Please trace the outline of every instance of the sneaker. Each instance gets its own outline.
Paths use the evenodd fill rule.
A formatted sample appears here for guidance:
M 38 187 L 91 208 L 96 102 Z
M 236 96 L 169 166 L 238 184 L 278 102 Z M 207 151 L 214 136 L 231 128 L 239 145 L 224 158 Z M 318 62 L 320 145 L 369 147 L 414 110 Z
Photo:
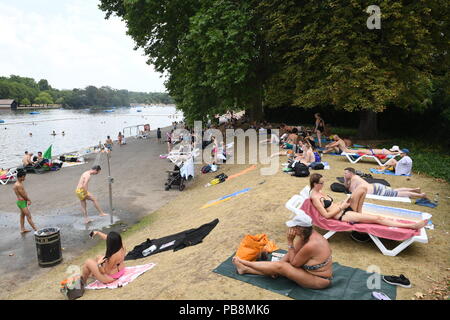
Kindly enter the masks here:
M 384 276 L 382 277 L 385 282 L 390 284 L 400 286 L 406 288 L 411 288 L 411 284 L 408 278 L 406 278 L 402 273 L 399 277 L 395 276 Z
M 359 242 L 366 242 L 370 240 L 370 236 L 366 233 L 362 233 L 354 231 L 352 231 L 351 234 L 351 238 L 356 241 Z

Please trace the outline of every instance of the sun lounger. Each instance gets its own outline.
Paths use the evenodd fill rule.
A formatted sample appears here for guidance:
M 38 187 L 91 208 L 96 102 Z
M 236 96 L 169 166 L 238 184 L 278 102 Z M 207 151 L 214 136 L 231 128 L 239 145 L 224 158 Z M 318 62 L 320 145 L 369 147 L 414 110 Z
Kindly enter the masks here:
M 17 179 L 17 168 L 10 168 L 7 173 L 0 176 L 0 184 L 5 185 L 10 182 L 15 182 Z
M 302 210 L 312 218 L 313 224 L 325 230 L 329 231 L 323 236 L 328 239 L 337 232 L 346 231 L 355 231 L 369 234 L 370 237 L 383 254 L 389 256 L 395 256 L 414 242 L 428 243 L 428 240 L 425 228 L 418 230 L 391 227 L 375 224 L 358 223 L 352 224 L 333 219 L 327 219 L 321 215 L 311 202 L 309 196 L 305 197 L 305 188 L 300 195 L 295 195 L 286 203 L 285 207 L 297 215 Z M 401 241 L 400 245 L 389 251 L 380 240 L 379 238 Z M 422 212 L 422 218 L 427 218 L 432 217 L 428 214 Z M 372 204 L 367 205 L 381 207 L 386 210 L 390 207 L 379 206 Z M 414 212 L 416 211 L 406 210 L 405 211 Z M 391 208 L 395 210 L 399 208 Z
M 394 158 L 398 155 L 387 155 L 383 162 L 382 161 L 379 157 L 373 155 L 369 155 L 365 154 L 366 155 L 361 155 L 357 153 L 352 153 L 342 152 L 341 155 L 345 156 L 353 165 L 363 159 L 373 159 L 381 166 L 383 166 L 383 164 L 392 158 Z

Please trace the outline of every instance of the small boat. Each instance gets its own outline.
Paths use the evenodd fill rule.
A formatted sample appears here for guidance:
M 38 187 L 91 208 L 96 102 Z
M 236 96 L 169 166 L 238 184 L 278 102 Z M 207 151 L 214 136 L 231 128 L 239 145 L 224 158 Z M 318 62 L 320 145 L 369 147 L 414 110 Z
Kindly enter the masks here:
M 116 110 L 104 110 L 104 112 L 111 113 L 109 112 L 113 112 Z
M 142 112 L 142 110 L 137 110 L 137 112 Z
M 28 113 L 32 115 L 36 114 L 40 114 L 40 112 L 33 111 L 33 112 Z
M 5 121 L 0 119 L 0 123 L 5 123 Z

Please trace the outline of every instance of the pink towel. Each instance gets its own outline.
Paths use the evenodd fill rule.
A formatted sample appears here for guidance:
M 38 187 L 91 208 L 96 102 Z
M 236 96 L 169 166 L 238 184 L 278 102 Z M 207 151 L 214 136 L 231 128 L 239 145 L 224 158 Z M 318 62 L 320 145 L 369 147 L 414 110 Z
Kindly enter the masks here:
M 326 230 L 335 231 L 354 231 L 368 233 L 381 238 L 389 239 L 399 241 L 403 241 L 420 234 L 419 230 L 408 229 L 404 228 L 390 227 L 377 224 L 358 223 L 351 225 L 350 223 L 341 221 L 334 219 L 327 219 L 321 215 L 317 209 L 313 205 L 310 199 L 306 199 L 300 208 L 312 218 L 314 225 Z
M 139 276 L 145 272 L 153 268 L 157 264 L 151 263 L 148 264 L 130 267 L 126 267 L 123 275 L 117 280 L 107 284 L 105 284 L 97 280 L 94 282 L 86 286 L 85 289 L 104 289 L 106 288 L 113 289 L 125 286 L 126 285 L 131 282 Z

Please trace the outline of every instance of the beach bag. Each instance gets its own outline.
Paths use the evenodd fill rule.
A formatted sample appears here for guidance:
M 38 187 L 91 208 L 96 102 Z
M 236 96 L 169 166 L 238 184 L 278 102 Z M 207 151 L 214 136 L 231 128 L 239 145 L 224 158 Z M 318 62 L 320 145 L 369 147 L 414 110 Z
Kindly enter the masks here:
M 60 283 L 61 285 L 60 292 L 69 300 L 74 300 L 79 298 L 84 295 L 84 291 L 85 289 L 84 284 L 80 276 L 78 275 L 73 277 L 72 277 L 65 280 Z
M 311 169 L 316 170 L 323 170 L 324 168 L 324 167 L 323 163 L 319 162 L 314 162 L 310 164 Z
M 306 177 L 310 175 L 309 169 L 305 164 L 298 162 L 296 162 L 293 168 L 294 170 L 293 176 L 300 177 Z
M 340 193 L 346 193 L 349 191 L 345 188 L 344 184 L 336 183 L 332 183 L 330 187 L 332 191 Z
M 279 249 L 278 248 L 275 243 L 269 240 L 266 234 L 259 234 L 255 235 L 246 235 L 242 240 L 236 253 L 236 255 L 241 259 L 249 261 L 254 261 L 258 259 L 264 253 L 269 253 Z
M 204 165 L 206 166 L 202 167 L 201 172 L 204 174 L 209 173 L 211 170 L 211 165 Z

